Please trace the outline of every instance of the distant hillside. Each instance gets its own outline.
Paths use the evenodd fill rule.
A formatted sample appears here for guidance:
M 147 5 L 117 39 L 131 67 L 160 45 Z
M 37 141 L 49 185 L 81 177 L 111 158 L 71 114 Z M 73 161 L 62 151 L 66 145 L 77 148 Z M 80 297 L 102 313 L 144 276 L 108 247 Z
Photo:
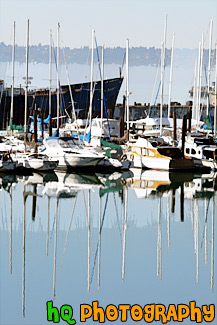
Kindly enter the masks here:
M 142 65 L 149 66 L 158 66 L 160 61 L 160 49 L 153 47 L 148 48 L 144 47 L 132 47 L 129 51 L 129 62 L 131 66 L 138 66 Z M 63 51 L 67 62 L 67 63 L 90 64 L 90 51 L 89 47 L 83 47 L 79 49 L 71 49 L 68 47 L 63 48 L 60 49 L 60 62 L 64 63 Z M 49 45 L 33 45 L 29 47 L 29 62 L 41 63 L 48 64 L 49 60 Z M 104 60 L 105 64 L 117 64 L 121 66 L 125 60 L 125 48 L 116 47 L 114 48 L 105 48 L 104 53 Z M 197 56 L 198 50 L 182 49 L 175 49 L 175 58 L 176 62 L 184 64 L 187 63 L 194 63 L 194 60 Z M 12 45 L 6 45 L 2 42 L 0 45 L 0 62 L 11 62 L 12 58 Z M 19 46 L 15 45 L 15 61 L 21 63 L 25 63 L 25 54 L 26 50 L 24 46 Z M 166 49 L 166 65 L 170 64 L 171 51 Z M 208 60 L 208 50 L 204 50 L 205 63 L 207 64 Z M 53 50 L 53 63 L 56 59 L 56 47 Z M 101 53 L 101 48 L 98 47 L 99 57 Z M 95 49 L 95 63 L 97 59 L 97 54 Z M 214 56 L 212 61 L 215 62 Z M 214 55 L 214 50 L 212 54 Z

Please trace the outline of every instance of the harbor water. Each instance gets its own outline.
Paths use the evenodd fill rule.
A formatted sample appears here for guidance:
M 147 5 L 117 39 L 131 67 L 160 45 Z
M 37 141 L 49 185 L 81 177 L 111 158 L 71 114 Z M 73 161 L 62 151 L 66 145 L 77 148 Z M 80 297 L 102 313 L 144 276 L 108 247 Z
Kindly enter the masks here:
M 84 174 L 58 172 L 46 174 L 34 173 L 30 175 L 0 174 L 0 195 L 0 281 L 1 285 L 0 300 L 0 324 L 49 324 L 46 303 L 51 301 L 58 310 L 64 305 L 70 305 L 73 311 L 72 319 L 78 324 L 82 324 L 80 320 L 81 312 L 80 305 L 85 304 L 91 306 L 95 300 L 105 311 L 107 306 L 136 305 L 142 307 L 153 304 L 164 306 L 168 311 L 168 306 L 182 304 L 188 306 L 194 300 L 197 307 L 217 305 L 216 235 L 217 231 L 217 180 L 215 174 L 172 173 L 152 170 L 131 170 L 123 173 L 104 174 L 100 173 Z M 135 323 L 129 310 L 125 324 Z M 90 316 L 84 324 L 99 324 Z M 190 315 L 182 320 L 184 324 L 191 324 Z M 113 323 L 121 324 L 121 312 Z M 162 323 L 162 315 L 159 321 L 153 321 L 152 325 Z M 68 324 L 60 316 L 59 324 Z M 169 324 L 178 323 L 172 316 Z M 105 324 L 111 323 L 105 315 Z M 146 323 L 143 317 L 138 323 Z M 216 324 L 215 318 L 210 324 Z

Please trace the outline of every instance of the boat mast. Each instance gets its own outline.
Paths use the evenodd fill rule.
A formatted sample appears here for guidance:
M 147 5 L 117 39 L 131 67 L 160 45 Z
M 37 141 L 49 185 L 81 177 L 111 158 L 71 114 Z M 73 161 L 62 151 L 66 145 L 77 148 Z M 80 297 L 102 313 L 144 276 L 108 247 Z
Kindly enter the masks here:
M 92 42 L 91 59 L 91 75 L 90 92 L 90 117 L 89 115 L 90 119 L 90 123 L 89 121 L 90 128 L 91 130 L 92 114 L 92 109 L 93 93 L 93 72 L 94 56 L 94 41 L 95 31 L 96 30 L 92 29 Z
M 160 114 L 160 136 L 162 136 L 162 122 L 163 106 L 163 86 L 164 70 L 164 42 L 162 42 L 161 45 L 161 97 Z
M 59 54 L 60 56 L 59 49 L 59 36 L 60 28 L 60 24 L 58 21 L 57 32 L 57 129 L 59 129 L 59 115 L 60 105 L 59 100 L 60 95 L 59 82 L 59 59 L 60 61 Z
M 14 68 L 15 52 L 15 22 L 14 20 L 13 27 L 13 40 L 12 57 L 12 79 L 11 96 L 11 104 L 10 121 L 10 129 L 12 132 L 13 118 L 13 105 L 14 89 Z
M 209 113 L 209 96 L 210 82 L 211 66 L 211 59 L 212 43 L 212 33 L 213 25 L 213 21 L 211 18 L 210 25 L 210 30 L 209 47 L 209 53 L 208 66 L 208 70 L 207 87 L 207 106 L 206 115 L 210 114 Z
M 163 95 L 164 87 L 163 89 L 164 83 L 164 74 L 165 70 L 166 54 L 166 43 L 167 25 L 167 14 L 166 12 L 165 19 L 164 36 L 164 40 L 161 45 L 161 98 L 160 115 L 160 136 L 162 136 L 162 124 L 163 106 Z
M 127 39 L 126 42 L 126 112 L 127 122 L 127 126 L 128 138 L 129 136 L 129 39 Z
M 171 60 L 170 75 L 169 88 L 169 92 L 168 107 L 168 118 L 170 118 L 171 101 L 172 85 L 172 80 L 173 68 L 173 64 L 174 50 L 174 46 L 175 34 L 173 33 L 172 43 L 171 54 Z
M 197 59 L 195 59 L 195 63 L 194 76 L 194 81 L 193 96 L 193 103 L 192 107 L 193 105 L 192 112 L 192 119 L 196 120 L 196 105 L 197 91 L 196 86 L 197 88 L 196 84 L 197 68 Z
M 26 71 L 25 88 L 25 107 L 24 124 L 24 140 L 26 143 L 27 139 L 27 105 L 28 87 L 28 57 L 29 39 L 29 18 L 27 21 L 27 29 L 26 46 Z
M 198 128 L 199 120 L 200 103 L 200 94 L 201 92 L 199 84 L 200 86 L 200 69 L 201 53 L 201 42 L 199 42 L 198 58 L 197 77 L 197 97 L 196 114 L 196 125 Z
M 164 55 L 163 59 L 164 63 L 164 69 L 166 65 L 165 66 L 166 56 L 166 43 L 167 29 L 167 12 L 165 15 L 165 20 L 164 35 Z
M 49 116 L 50 114 L 49 122 L 48 127 L 49 125 L 49 136 L 52 136 L 52 128 L 51 111 L 51 91 L 52 75 L 52 31 L 50 28 L 50 37 L 49 54 Z
M 50 30 L 50 39 L 49 54 L 49 113 L 51 119 L 51 91 L 52 75 L 52 30 Z
M 202 88 L 201 90 L 202 82 L 202 77 L 203 61 L 203 57 L 204 41 L 204 36 L 202 32 L 201 48 L 200 61 L 200 67 L 199 82 L 199 94 L 198 99 L 199 97 L 198 106 L 198 116 L 200 111 L 200 115 L 201 114 L 200 110 L 201 102 L 201 94 Z M 198 121 L 199 123 L 199 118 Z
M 103 111 L 104 105 L 103 107 L 104 101 L 104 90 L 103 86 L 104 82 L 104 46 L 102 46 L 102 64 L 101 75 L 102 73 L 101 82 L 101 135 L 102 137 L 103 129 L 103 113 L 104 109 Z

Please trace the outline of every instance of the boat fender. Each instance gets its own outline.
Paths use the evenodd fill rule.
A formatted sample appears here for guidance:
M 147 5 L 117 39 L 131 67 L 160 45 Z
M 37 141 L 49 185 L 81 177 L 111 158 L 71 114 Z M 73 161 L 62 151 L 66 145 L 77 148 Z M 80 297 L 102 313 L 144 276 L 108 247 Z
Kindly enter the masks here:
M 135 155 L 131 154 L 130 157 L 130 158 L 133 162 L 134 159 L 134 156 Z
M 121 185 L 124 186 L 126 185 L 126 180 L 122 178 L 120 181 Z
M 127 155 L 125 154 L 121 156 L 121 161 L 126 161 L 127 159 Z

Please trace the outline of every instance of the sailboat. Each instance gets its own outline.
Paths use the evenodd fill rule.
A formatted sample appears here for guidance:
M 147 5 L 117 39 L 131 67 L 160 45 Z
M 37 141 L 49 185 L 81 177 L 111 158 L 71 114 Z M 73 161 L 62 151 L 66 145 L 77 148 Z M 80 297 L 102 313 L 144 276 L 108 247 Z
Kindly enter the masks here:
M 50 159 L 59 160 L 58 168 L 63 169 L 80 168 L 95 167 L 98 163 L 104 159 L 104 155 L 90 149 L 82 146 L 76 143 L 75 139 L 71 137 L 51 137 L 44 140 L 44 148 L 40 153 L 46 154 Z

